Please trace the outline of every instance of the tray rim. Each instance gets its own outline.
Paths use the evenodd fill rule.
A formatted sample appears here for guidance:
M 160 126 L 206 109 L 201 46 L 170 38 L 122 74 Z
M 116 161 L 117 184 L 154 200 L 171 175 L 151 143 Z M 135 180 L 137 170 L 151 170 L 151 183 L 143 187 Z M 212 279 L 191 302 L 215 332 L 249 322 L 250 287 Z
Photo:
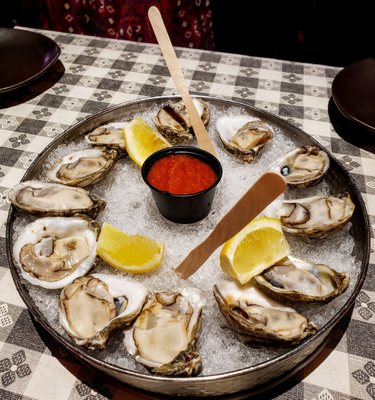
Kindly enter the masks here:
M 280 362 L 298 353 L 305 348 L 318 337 L 329 334 L 331 330 L 353 305 L 356 297 L 362 288 L 368 268 L 370 252 L 370 236 L 369 219 L 362 195 L 357 185 L 351 175 L 334 155 L 306 132 L 279 116 L 246 103 L 212 96 L 197 95 L 192 97 L 198 97 L 209 102 L 225 103 L 229 106 L 240 107 L 264 116 L 272 121 L 282 125 L 286 128 L 296 132 L 327 153 L 331 162 L 335 163 L 335 168 L 348 179 L 348 185 L 357 195 L 364 222 L 364 229 L 366 233 L 366 244 L 361 266 L 361 272 L 354 290 L 347 301 L 332 318 L 313 335 L 285 353 L 255 365 L 237 370 L 204 376 L 188 377 L 169 377 L 153 375 L 130 370 L 96 358 L 54 330 L 35 305 L 21 281 L 13 260 L 11 241 L 13 222 L 14 207 L 11 205 L 8 213 L 6 233 L 6 245 L 8 261 L 14 283 L 21 297 L 36 320 L 61 344 L 77 356 L 85 361 L 119 374 L 125 373 L 130 377 L 134 377 L 140 380 L 152 381 L 159 384 L 178 383 L 214 383 L 218 381 L 226 380 L 248 374 L 268 367 L 275 363 Z M 91 115 L 73 125 L 59 135 L 41 151 L 26 171 L 21 181 L 31 174 L 35 166 L 43 157 L 60 144 L 64 137 L 93 121 L 97 118 L 123 108 L 134 106 L 141 103 L 166 102 L 172 100 L 180 100 L 181 96 L 161 96 L 149 97 L 121 103 L 107 108 L 97 113 Z

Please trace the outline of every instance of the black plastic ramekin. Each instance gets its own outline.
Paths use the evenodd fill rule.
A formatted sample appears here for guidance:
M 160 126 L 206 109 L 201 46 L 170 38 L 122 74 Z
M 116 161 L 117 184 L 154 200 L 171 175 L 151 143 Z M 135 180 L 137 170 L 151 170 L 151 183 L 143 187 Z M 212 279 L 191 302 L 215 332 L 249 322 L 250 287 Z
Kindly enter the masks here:
M 185 224 L 196 222 L 206 217 L 210 211 L 217 186 L 221 179 L 222 175 L 222 166 L 218 159 L 210 153 L 202 149 L 190 146 L 176 146 L 162 149 L 154 153 L 147 158 L 143 164 L 141 171 L 143 179 L 150 189 L 157 206 L 161 214 L 170 221 Z M 172 154 L 177 154 L 190 156 L 198 159 L 208 164 L 217 173 L 217 180 L 212 186 L 202 191 L 191 194 L 172 194 L 168 192 L 162 191 L 156 188 L 148 182 L 147 177 L 152 166 L 157 160 Z

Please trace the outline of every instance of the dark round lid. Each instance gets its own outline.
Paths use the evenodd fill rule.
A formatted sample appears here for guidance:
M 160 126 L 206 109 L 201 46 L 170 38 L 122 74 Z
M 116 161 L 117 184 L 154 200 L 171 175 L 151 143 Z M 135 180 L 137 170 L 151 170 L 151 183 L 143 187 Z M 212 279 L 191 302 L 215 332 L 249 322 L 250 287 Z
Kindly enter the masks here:
M 24 30 L 0 28 L 0 93 L 7 92 L 18 88 L 32 81 L 42 75 L 58 58 L 60 54 L 60 48 L 53 40 L 41 34 Z
M 335 103 L 339 110 L 344 116 L 361 125 L 375 132 L 375 58 L 368 58 L 350 65 L 339 72 L 334 79 L 332 85 L 332 96 Z

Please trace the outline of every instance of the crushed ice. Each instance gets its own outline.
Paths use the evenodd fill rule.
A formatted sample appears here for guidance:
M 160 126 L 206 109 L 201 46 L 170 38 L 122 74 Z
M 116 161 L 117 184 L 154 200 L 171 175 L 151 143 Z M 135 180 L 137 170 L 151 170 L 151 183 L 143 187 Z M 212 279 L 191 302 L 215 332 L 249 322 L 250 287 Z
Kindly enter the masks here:
M 189 252 L 205 238 L 224 214 L 275 160 L 300 145 L 278 126 L 271 123 L 274 129 L 274 137 L 266 146 L 253 164 L 246 164 L 233 156 L 225 150 L 215 130 L 216 120 L 222 114 L 236 115 L 243 114 L 244 110 L 238 107 L 230 107 L 227 111 L 218 110 L 209 104 L 211 113 L 209 131 L 217 151 L 217 155 L 223 166 L 223 178 L 217 190 L 211 212 L 203 221 L 188 225 L 181 225 L 173 223 L 163 218 L 158 211 L 148 188 L 142 180 L 139 167 L 128 157 L 118 160 L 108 177 L 88 190 L 107 200 L 107 206 L 98 219 L 99 223 L 107 222 L 128 233 L 146 235 L 165 244 L 166 250 L 162 268 L 151 274 L 133 276 L 147 285 L 151 291 L 167 289 L 177 289 L 191 285 L 200 288 L 208 301 L 203 313 L 201 334 L 198 343 L 204 364 L 202 376 L 228 372 L 255 365 L 288 351 L 287 348 L 252 347 L 241 343 L 228 327 L 217 306 L 212 293 L 213 284 L 218 280 L 228 278 L 221 271 L 219 264 L 219 249 L 215 251 L 203 266 L 187 281 L 180 280 L 172 270 Z M 349 232 L 351 224 L 348 224 L 345 228 L 324 240 L 308 242 L 286 235 L 294 256 L 329 265 L 339 271 L 345 271 L 349 273 L 351 280 L 350 288 L 340 297 L 325 305 L 293 306 L 321 327 L 334 316 L 346 302 L 352 292 L 359 273 L 359 266 L 352 255 L 354 241 Z M 89 352 L 96 357 L 127 369 L 145 372 L 144 368 L 137 365 L 132 358 L 127 355 L 121 340 L 121 332 L 109 341 L 107 350 Z M 51 292 L 41 288 L 29 287 L 29 294 L 54 329 L 64 335 L 63 329 L 59 326 L 57 314 L 58 304 L 58 295 L 56 291 Z M 49 155 L 45 163 L 41 178 L 56 161 L 68 153 L 90 146 L 83 140 L 61 145 Z M 330 193 L 329 184 L 324 180 L 311 189 L 291 190 L 285 193 L 285 198 L 297 198 Z M 16 212 L 15 237 L 26 223 L 30 222 L 30 217 Z M 158 107 L 155 106 L 145 112 L 133 115 L 143 117 L 151 126 Z M 94 269 L 103 270 L 109 268 L 100 261 Z M 111 273 L 120 273 L 115 270 L 111 269 Z

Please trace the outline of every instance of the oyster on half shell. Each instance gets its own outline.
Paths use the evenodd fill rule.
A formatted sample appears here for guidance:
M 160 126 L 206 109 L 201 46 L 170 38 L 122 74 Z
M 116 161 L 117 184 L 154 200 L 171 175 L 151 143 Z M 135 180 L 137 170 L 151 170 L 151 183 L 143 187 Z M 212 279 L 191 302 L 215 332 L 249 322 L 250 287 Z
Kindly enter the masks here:
M 153 373 L 161 375 L 176 376 L 193 376 L 199 374 L 202 368 L 202 362 L 201 357 L 196 348 L 196 343 L 200 326 L 201 314 L 205 301 L 198 290 L 194 288 L 186 288 L 179 292 L 159 292 L 151 296 L 130 330 L 126 331 L 124 343 L 129 353 L 140 363 Z
M 164 137 L 172 144 L 177 144 L 186 143 L 192 141 L 194 137 L 194 135 L 190 119 L 183 101 L 182 100 L 174 104 L 169 104 L 161 108 L 155 117 L 154 121 L 157 128 Z M 210 117 L 209 109 L 206 103 L 202 99 L 196 98 L 192 98 L 197 111 L 201 118 L 204 125 L 208 124 Z
M 120 157 L 127 156 L 127 151 L 125 146 L 124 131 L 127 122 L 119 122 L 117 123 L 112 123 L 109 125 L 104 125 L 96 128 L 91 132 L 87 134 L 85 138 L 87 143 L 91 144 L 93 146 L 103 146 L 109 149 L 113 149 L 118 151 Z
M 92 349 L 103 349 L 111 333 L 115 330 L 129 325 L 139 314 L 147 298 L 147 288 L 142 283 L 119 275 L 93 274 L 88 276 L 79 277 L 63 289 L 60 295 L 59 306 L 59 317 L 61 325 L 77 344 Z
M 260 289 L 270 296 L 279 300 L 287 299 L 288 300 L 298 302 L 302 301 L 307 302 L 327 302 L 338 296 L 346 290 L 349 284 L 349 277 L 347 273 L 340 273 L 326 265 L 322 264 L 315 264 L 292 256 L 288 256 L 263 272 L 263 273 L 253 278 Z
M 238 333 L 241 339 L 246 342 L 258 342 L 271 344 L 277 342 L 281 342 L 287 344 L 297 344 L 305 338 L 314 334 L 318 329 L 314 323 L 309 321 L 302 315 L 292 308 L 286 306 L 270 298 L 257 288 L 252 283 L 241 285 L 235 282 L 221 281 L 214 285 L 213 291 L 220 310 L 233 330 Z
M 272 169 L 280 173 L 285 179 L 289 187 L 294 188 L 305 188 L 316 184 L 320 182 L 326 172 L 328 171 L 330 163 L 327 153 L 314 146 L 303 146 L 290 152 L 275 162 L 275 165 Z
M 33 181 L 25 181 L 18 184 L 11 189 L 9 193 L 9 199 L 14 206 L 20 210 L 27 213 L 39 216 L 71 216 L 77 214 L 85 214 L 95 219 L 98 214 L 105 206 L 106 202 L 92 194 L 81 188 L 43 181 L 31 180 Z
M 246 162 L 253 162 L 259 152 L 272 138 L 272 129 L 268 124 L 255 117 L 241 115 L 235 116 L 229 116 L 225 115 L 218 118 L 216 124 L 216 129 L 221 140 L 225 148 L 230 152 Z
M 24 227 L 14 243 L 13 250 L 13 256 L 16 264 L 20 269 L 22 277 L 32 284 L 49 289 L 56 289 L 61 288 L 69 284 L 75 279 L 86 274 L 94 264 L 96 257 L 96 244 L 99 228 L 96 222 L 82 216 L 75 217 L 47 217 L 38 219 Z
M 313 238 L 323 238 L 343 227 L 350 219 L 354 211 L 355 207 L 348 192 L 344 192 L 335 196 L 317 196 L 308 198 L 291 200 L 283 202 L 280 210 L 280 217 L 283 228 L 286 232 L 302 237 Z
M 48 173 L 47 176 L 48 180 L 54 182 L 72 186 L 84 187 L 95 183 L 99 181 L 109 172 L 117 158 L 117 151 L 113 150 L 98 149 L 87 149 L 74 152 L 65 156 L 56 163 Z

